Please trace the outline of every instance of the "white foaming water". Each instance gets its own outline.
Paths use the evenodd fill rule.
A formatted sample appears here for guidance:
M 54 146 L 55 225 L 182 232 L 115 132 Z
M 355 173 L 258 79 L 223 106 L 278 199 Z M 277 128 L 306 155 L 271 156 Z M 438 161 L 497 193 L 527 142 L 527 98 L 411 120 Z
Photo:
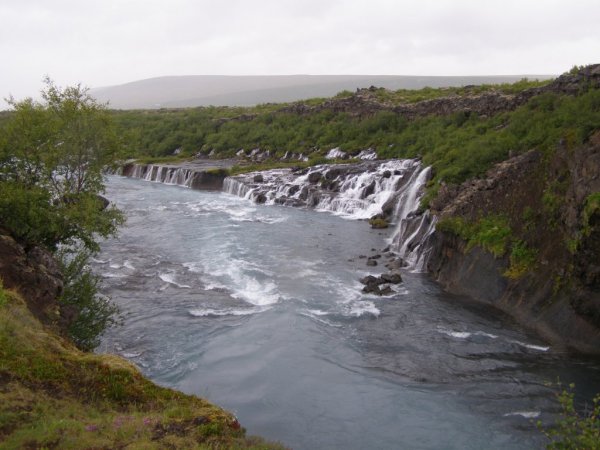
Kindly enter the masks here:
M 131 177 L 143 179 L 147 181 L 162 183 L 172 185 L 176 185 L 184 187 L 191 187 L 194 176 L 196 172 L 194 170 L 178 167 L 150 164 L 146 165 L 142 164 L 135 164 L 132 172 L 131 173 Z
M 504 417 L 517 416 L 519 416 L 528 419 L 534 419 L 540 417 L 541 413 L 541 411 L 514 411 L 516 412 L 512 412 L 503 414 Z
M 232 315 L 233 316 L 240 316 L 251 315 L 266 311 L 269 308 L 242 309 L 228 309 L 198 308 L 198 309 L 189 310 L 189 314 L 196 317 L 219 317 Z
M 251 274 L 244 271 L 251 271 L 261 275 L 261 279 L 273 276 L 271 272 L 261 267 L 257 264 L 232 257 L 228 249 L 222 248 L 209 259 L 199 262 L 187 262 L 182 264 L 190 271 L 205 274 L 205 290 L 220 289 L 227 289 L 230 293 L 231 297 L 242 300 L 256 306 L 264 306 L 277 303 L 281 297 L 276 283 L 269 281 L 261 281 Z
M 343 151 L 338 147 L 332 149 L 327 153 L 325 157 L 326 159 L 330 159 L 345 158 L 347 155 L 347 153 Z
M 368 219 L 391 209 L 393 221 L 397 224 L 390 241 L 393 248 L 407 263 L 411 271 L 423 272 L 431 250 L 429 239 L 435 230 L 436 218 L 431 216 L 429 211 L 419 212 L 420 204 L 426 185 L 431 176 L 431 169 L 427 167 L 423 168 L 418 160 L 390 160 L 380 163 L 366 163 L 356 166 L 323 165 L 312 167 L 302 175 L 294 174 L 290 169 L 279 169 L 260 172 L 261 181 L 254 181 L 259 179 L 259 172 L 225 178 L 223 191 L 246 199 L 268 204 L 280 204 L 298 206 L 310 206 L 319 211 L 329 212 L 348 219 Z
M 269 305 L 277 303 L 280 299 L 280 296 L 277 290 L 277 286 L 275 283 L 271 282 L 262 283 L 251 277 L 243 275 L 237 277 L 237 287 L 232 295 L 232 297 L 244 300 L 254 305 L 261 306 Z
M 160 275 L 159 273 L 159 278 L 166 283 L 174 285 L 180 288 L 190 288 L 191 286 L 178 283 L 175 281 L 175 277 L 173 274 L 169 273 L 161 273 Z
M 493 339 L 499 338 L 497 335 L 481 331 L 470 332 L 466 331 L 460 331 L 450 330 L 442 327 L 438 327 L 437 330 L 440 333 L 459 339 L 466 339 L 472 336 L 481 336 Z
M 520 341 L 513 340 L 511 342 L 520 346 L 533 350 L 542 352 L 546 352 L 551 348 L 548 346 L 541 346 L 532 344 L 528 344 Z
M 398 223 L 391 239 L 392 246 L 408 264 L 410 269 L 416 272 L 423 271 L 431 249 L 427 247 L 428 240 L 435 230 L 436 218 L 431 218 L 428 210 L 420 215 L 416 214 L 419 210 L 425 186 L 431 175 L 431 168 L 427 167 L 414 172 L 405 189 L 400 194 L 394 215 Z
M 380 311 L 375 305 L 372 301 L 364 301 L 356 302 L 348 305 L 348 315 L 356 317 L 359 317 L 365 314 L 369 314 L 377 317 L 380 315 Z

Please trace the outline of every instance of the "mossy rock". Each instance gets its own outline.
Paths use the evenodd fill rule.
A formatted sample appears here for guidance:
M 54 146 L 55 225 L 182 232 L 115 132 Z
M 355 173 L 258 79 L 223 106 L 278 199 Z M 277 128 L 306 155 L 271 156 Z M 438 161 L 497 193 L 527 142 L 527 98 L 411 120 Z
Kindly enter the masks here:
M 384 229 L 389 227 L 389 223 L 386 219 L 378 217 L 374 217 L 369 220 L 369 223 L 373 229 Z

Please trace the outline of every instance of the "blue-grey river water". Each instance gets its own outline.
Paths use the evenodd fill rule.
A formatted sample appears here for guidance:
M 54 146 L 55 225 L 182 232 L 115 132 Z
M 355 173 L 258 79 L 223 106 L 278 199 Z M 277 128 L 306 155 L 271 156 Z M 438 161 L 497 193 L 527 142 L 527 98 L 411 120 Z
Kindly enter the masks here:
M 465 299 L 445 294 L 423 274 L 407 273 L 393 296 L 377 297 L 361 293 L 360 277 L 383 272 L 384 255 L 376 268 L 366 267 L 364 257 L 383 252 L 388 236 L 385 231 L 371 230 L 365 221 L 349 220 L 326 213 L 286 207 L 257 205 L 229 194 L 199 191 L 120 177 L 109 177 L 107 196 L 127 213 L 128 220 L 117 238 L 106 240 L 92 267 L 103 277 L 102 290 L 122 308 L 124 325 L 107 331 L 99 350 L 124 355 L 157 383 L 200 395 L 235 413 L 249 434 L 257 434 L 296 449 L 539 449 L 545 442 L 533 422 L 551 422 L 558 410 L 551 381 L 575 382 L 582 397 L 600 389 L 600 364 L 590 359 L 569 357 L 530 334 L 502 314 L 473 305 Z

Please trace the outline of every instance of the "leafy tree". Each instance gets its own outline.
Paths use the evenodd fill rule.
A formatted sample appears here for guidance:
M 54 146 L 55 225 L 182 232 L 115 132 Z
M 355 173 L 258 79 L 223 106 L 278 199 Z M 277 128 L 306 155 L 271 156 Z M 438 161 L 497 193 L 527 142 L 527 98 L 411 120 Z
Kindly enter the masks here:
M 119 211 L 112 207 L 105 208 L 107 202 L 98 195 L 104 191 L 102 169 L 116 159 L 119 149 L 119 141 L 112 125 L 111 117 L 103 105 L 97 103 L 81 85 L 59 89 L 51 80 L 45 79 L 46 88 L 42 92 L 43 103 L 27 99 L 22 101 L 8 100 L 14 111 L 0 132 L 0 192 L 2 196 L 0 203 L 0 224 L 10 229 L 15 235 L 28 243 L 44 245 L 52 249 L 61 244 L 82 243 L 87 249 L 98 250 L 95 235 L 107 236 L 116 231 L 116 226 L 124 220 Z
M 26 246 L 42 245 L 54 252 L 62 266 L 64 278 L 64 292 L 60 300 L 63 311 L 68 311 L 71 318 L 68 331 L 74 342 L 82 349 L 89 350 L 96 346 L 104 329 L 115 323 L 116 306 L 97 292 L 98 280 L 87 267 L 88 258 L 99 249 L 97 238 L 110 236 L 124 220 L 122 213 L 100 195 L 104 190 L 103 169 L 115 161 L 119 154 L 120 143 L 112 123 L 112 117 L 103 105 L 97 103 L 81 85 L 62 89 L 46 78 L 41 103 L 28 98 L 22 101 L 8 100 L 13 110 L 0 129 L 0 227 L 6 229 Z

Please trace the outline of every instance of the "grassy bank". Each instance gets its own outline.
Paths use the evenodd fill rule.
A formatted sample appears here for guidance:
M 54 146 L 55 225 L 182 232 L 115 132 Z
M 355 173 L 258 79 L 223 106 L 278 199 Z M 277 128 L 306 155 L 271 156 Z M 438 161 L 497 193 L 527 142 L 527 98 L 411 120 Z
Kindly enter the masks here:
M 0 447 L 5 449 L 42 448 L 78 449 L 85 448 L 226 448 L 270 449 L 283 447 L 267 443 L 259 438 L 248 438 L 234 416 L 204 400 L 155 385 L 143 377 L 132 364 L 117 356 L 84 353 L 40 324 L 31 314 L 18 294 L 0 289 Z

